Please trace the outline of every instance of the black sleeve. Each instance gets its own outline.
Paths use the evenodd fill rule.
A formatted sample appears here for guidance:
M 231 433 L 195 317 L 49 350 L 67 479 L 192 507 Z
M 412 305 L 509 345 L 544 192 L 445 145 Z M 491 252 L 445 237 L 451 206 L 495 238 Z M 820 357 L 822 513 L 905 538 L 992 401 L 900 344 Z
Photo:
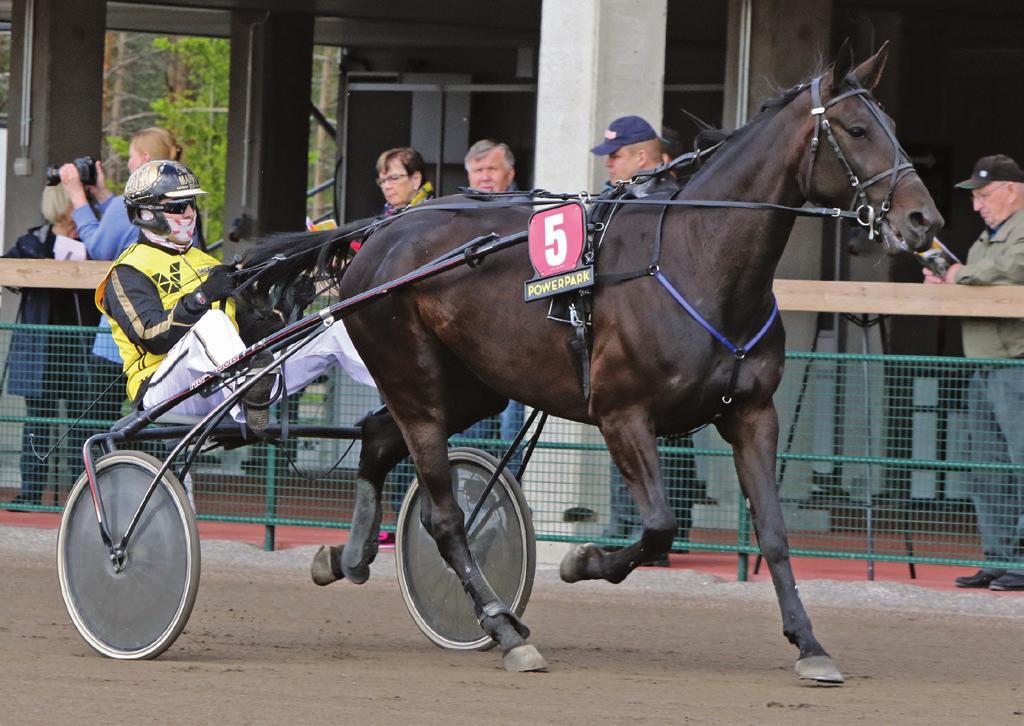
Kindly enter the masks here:
M 114 319 L 132 342 L 150 353 L 158 355 L 166 354 L 174 344 L 184 336 L 206 311 L 210 309 L 210 305 L 200 305 L 192 294 L 184 295 L 171 310 L 165 310 L 156 286 L 143 272 L 126 265 L 118 265 L 113 268 L 104 296 L 104 306 L 109 316 Z

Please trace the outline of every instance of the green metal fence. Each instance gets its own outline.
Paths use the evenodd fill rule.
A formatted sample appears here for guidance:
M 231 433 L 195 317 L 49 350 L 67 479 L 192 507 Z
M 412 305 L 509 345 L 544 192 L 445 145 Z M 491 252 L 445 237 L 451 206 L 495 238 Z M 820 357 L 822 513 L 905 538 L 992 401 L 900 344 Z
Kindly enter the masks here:
M 998 418 L 1022 409 L 1014 381 L 1024 379 L 1023 362 L 791 352 L 777 400 L 781 434 L 777 477 L 793 554 L 877 560 L 981 566 L 988 561 L 1024 568 L 1020 539 L 1024 534 L 1024 423 L 1013 418 L 1001 431 L 976 412 L 990 409 Z M 0 357 L 4 362 L 4 394 L 0 402 L 0 502 L 18 495 L 37 497 L 40 511 L 57 510 L 81 471 L 78 448 L 86 434 L 102 429 L 126 411 L 121 381 L 108 390 L 118 368 L 92 354 L 96 329 L 5 324 L 0 325 Z M 277 446 L 257 445 L 202 455 L 194 472 L 196 508 L 201 519 L 257 523 L 268 527 L 268 545 L 272 543 L 272 526 L 288 524 L 347 527 L 360 442 L 302 439 Z M 596 429 L 556 419 L 549 422 L 523 482 L 539 539 L 623 543 L 630 532 L 610 527 L 613 504 L 624 503 L 606 450 Z M 710 428 L 660 448 L 670 498 L 681 524 L 678 548 L 757 553 L 756 538 L 733 471 L 730 448 Z M 293 399 L 291 421 L 349 425 L 380 402 L 375 392 L 340 375 L 315 383 Z M 386 491 L 385 527 L 393 526 L 394 510 L 413 472 L 405 463 L 391 475 Z M 99 402 L 43 463 L 40 459 L 94 399 Z M 499 452 L 501 442 L 494 439 L 454 437 L 458 441 Z M 979 517 L 988 522 L 987 532 L 1002 531 L 1001 539 L 979 535 Z M 164 446 L 148 443 L 149 451 L 160 456 Z

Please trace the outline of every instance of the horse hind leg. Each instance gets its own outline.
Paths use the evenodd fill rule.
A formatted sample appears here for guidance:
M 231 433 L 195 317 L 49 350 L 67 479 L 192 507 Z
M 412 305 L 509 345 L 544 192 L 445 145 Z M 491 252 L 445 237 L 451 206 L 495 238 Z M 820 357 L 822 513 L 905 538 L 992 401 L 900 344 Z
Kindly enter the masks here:
M 572 547 L 560 563 L 560 577 L 565 583 L 588 579 L 604 579 L 613 583 L 620 583 L 638 566 L 668 552 L 677 530 L 677 524 L 666 497 L 659 467 L 654 432 L 644 416 L 637 413 L 602 419 L 601 428 L 613 460 L 620 470 L 632 496 L 640 510 L 643 527 L 642 539 L 616 551 L 604 551 L 592 542 Z
M 759 545 L 770 572 L 782 615 L 784 636 L 799 649 L 799 657 L 795 668 L 799 678 L 837 686 L 844 682 L 841 672 L 814 635 L 810 619 L 801 602 L 790 562 L 787 535 L 775 480 L 778 421 L 774 405 L 769 402 L 766 406 L 733 415 L 717 425 L 723 437 L 733 446 L 735 465 L 741 486 L 750 502 Z
M 311 575 L 314 582 L 322 586 L 346 577 L 355 584 L 362 584 L 369 578 L 370 566 L 378 553 L 380 524 L 382 516 L 381 495 L 387 475 L 408 452 L 400 431 L 389 413 L 385 412 L 365 417 L 360 423 L 362 434 L 362 446 L 355 490 L 355 501 L 351 527 L 347 544 L 335 546 L 322 546 L 314 557 L 311 567 Z

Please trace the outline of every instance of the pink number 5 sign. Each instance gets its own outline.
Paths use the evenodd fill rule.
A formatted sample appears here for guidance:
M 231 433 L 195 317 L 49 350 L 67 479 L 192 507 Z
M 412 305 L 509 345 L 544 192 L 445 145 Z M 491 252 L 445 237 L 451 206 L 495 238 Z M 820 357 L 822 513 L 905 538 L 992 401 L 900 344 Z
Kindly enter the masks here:
M 538 276 L 544 277 L 572 270 L 577 267 L 583 250 L 584 236 L 584 216 L 582 207 L 577 203 L 570 203 L 539 211 L 532 215 L 529 224 L 529 238 L 528 243 L 531 262 Z

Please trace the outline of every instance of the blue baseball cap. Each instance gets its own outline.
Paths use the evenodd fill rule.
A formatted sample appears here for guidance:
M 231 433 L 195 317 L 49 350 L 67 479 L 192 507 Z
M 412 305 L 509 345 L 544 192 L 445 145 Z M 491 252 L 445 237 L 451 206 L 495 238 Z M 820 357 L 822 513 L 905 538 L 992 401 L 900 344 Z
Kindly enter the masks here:
M 612 121 L 604 134 L 604 141 L 590 150 L 596 155 L 606 155 L 625 146 L 659 138 L 652 126 L 641 117 L 632 115 L 618 118 Z

